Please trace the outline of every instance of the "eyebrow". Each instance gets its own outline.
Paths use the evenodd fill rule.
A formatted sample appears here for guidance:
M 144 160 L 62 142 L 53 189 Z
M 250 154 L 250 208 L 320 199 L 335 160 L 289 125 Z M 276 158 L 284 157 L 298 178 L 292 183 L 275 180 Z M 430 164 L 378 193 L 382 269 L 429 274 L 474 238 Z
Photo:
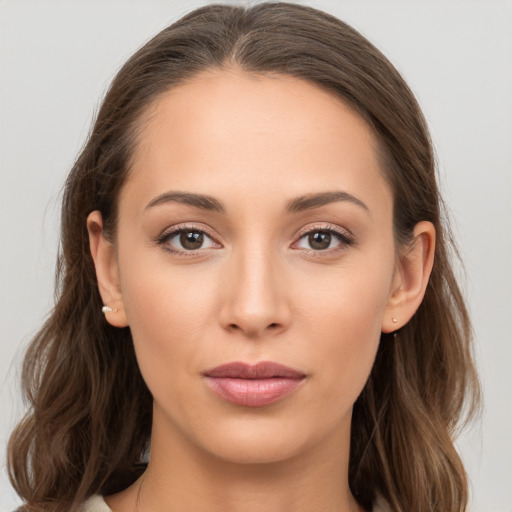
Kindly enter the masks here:
M 147 209 L 155 206 L 172 202 L 182 203 L 201 209 L 209 211 L 213 211 L 221 213 L 225 213 L 225 209 L 221 203 L 216 199 L 210 196 L 200 194 L 183 192 L 167 192 L 158 196 L 148 203 L 145 209 Z
M 295 213 L 323 206 L 330 203 L 344 201 L 354 204 L 364 209 L 369 212 L 369 209 L 366 204 L 353 195 L 343 191 L 330 191 L 326 192 L 316 193 L 300 196 L 288 202 L 285 207 L 285 213 Z
M 284 213 L 288 214 L 301 212 L 306 210 L 320 207 L 335 202 L 349 202 L 369 211 L 367 205 L 353 195 L 343 191 L 330 191 L 326 192 L 314 193 L 297 197 L 287 202 L 284 209 Z M 189 205 L 204 210 L 226 214 L 226 210 L 220 201 L 211 196 L 200 194 L 176 191 L 164 193 L 151 200 L 146 207 L 146 210 L 155 206 L 171 202 L 175 202 Z

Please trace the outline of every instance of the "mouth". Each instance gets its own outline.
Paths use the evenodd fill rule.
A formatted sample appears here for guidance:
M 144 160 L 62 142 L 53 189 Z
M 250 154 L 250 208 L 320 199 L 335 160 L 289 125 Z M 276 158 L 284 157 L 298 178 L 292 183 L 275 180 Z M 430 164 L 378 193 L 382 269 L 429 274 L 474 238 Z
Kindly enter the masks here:
M 234 404 L 249 407 L 258 407 L 271 404 L 280 400 L 287 396 L 300 386 L 307 376 L 302 372 L 273 362 L 266 361 L 251 365 L 241 362 L 234 362 L 219 366 L 204 372 L 205 381 L 212 392 Z

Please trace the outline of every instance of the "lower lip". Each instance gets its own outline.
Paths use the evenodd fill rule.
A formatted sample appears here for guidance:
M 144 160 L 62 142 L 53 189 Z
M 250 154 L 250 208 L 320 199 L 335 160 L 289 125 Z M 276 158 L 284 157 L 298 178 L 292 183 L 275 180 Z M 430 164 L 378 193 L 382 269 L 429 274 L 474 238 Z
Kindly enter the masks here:
M 235 404 L 250 407 L 257 407 L 267 405 L 278 401 L 291 393 L 300 385 L 304 378 L 289 378 L 281 377 L 258 379 L 248 379 L 225 377 L 212 377 L 206 376 L 206 382 L 212 391 L 223 398 Z

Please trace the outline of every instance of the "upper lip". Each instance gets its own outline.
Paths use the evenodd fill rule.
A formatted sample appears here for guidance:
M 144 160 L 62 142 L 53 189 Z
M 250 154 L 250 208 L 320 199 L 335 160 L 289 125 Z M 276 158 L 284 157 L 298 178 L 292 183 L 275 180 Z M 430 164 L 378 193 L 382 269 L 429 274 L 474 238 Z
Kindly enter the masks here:
M 305 377 L 304 373 L 289 367 L 270 361 L 263 361 L 253 365 L 242 362 L 233 362 L 221 365 L 206 371 L 204 375 L 211 377 L 217 377 L 253 379 L 260 379 L 276 377 L 295 378 L 295 379 Z

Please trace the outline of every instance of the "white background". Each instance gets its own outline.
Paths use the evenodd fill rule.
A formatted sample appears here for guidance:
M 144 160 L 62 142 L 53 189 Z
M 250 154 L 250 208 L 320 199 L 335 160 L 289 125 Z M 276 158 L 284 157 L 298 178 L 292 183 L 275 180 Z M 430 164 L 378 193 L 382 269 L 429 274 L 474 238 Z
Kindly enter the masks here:
M 512 341 L 511 337 L 512 291 L 512 2 L 503 0 L 427 0 L 320 0 L 308 2 L 352 24 L 380 48 L 400 70 L 417 95 L 429 121 L 440 164 L 441 181 L 468 274 L 466 288 L 477 336 L 477 357 L 486 399 L 482 420 L 458 441 L 472 481 L 475 512 L 511 512 L 512 506 Z M 90 121 L 109 82 L 125 59 L 152 35 L 202 2 L 184 1 L 5 0 L 0 3 L 0 407 L 0 511 L 12 511 L 18 501 L 8 483 L 3 455 L 8 433 L 23 411 L 17 382 L 22 352 L 52 305 L 54 260 L 56 255 L 59 195 L 63 181 L 88 132 Z

